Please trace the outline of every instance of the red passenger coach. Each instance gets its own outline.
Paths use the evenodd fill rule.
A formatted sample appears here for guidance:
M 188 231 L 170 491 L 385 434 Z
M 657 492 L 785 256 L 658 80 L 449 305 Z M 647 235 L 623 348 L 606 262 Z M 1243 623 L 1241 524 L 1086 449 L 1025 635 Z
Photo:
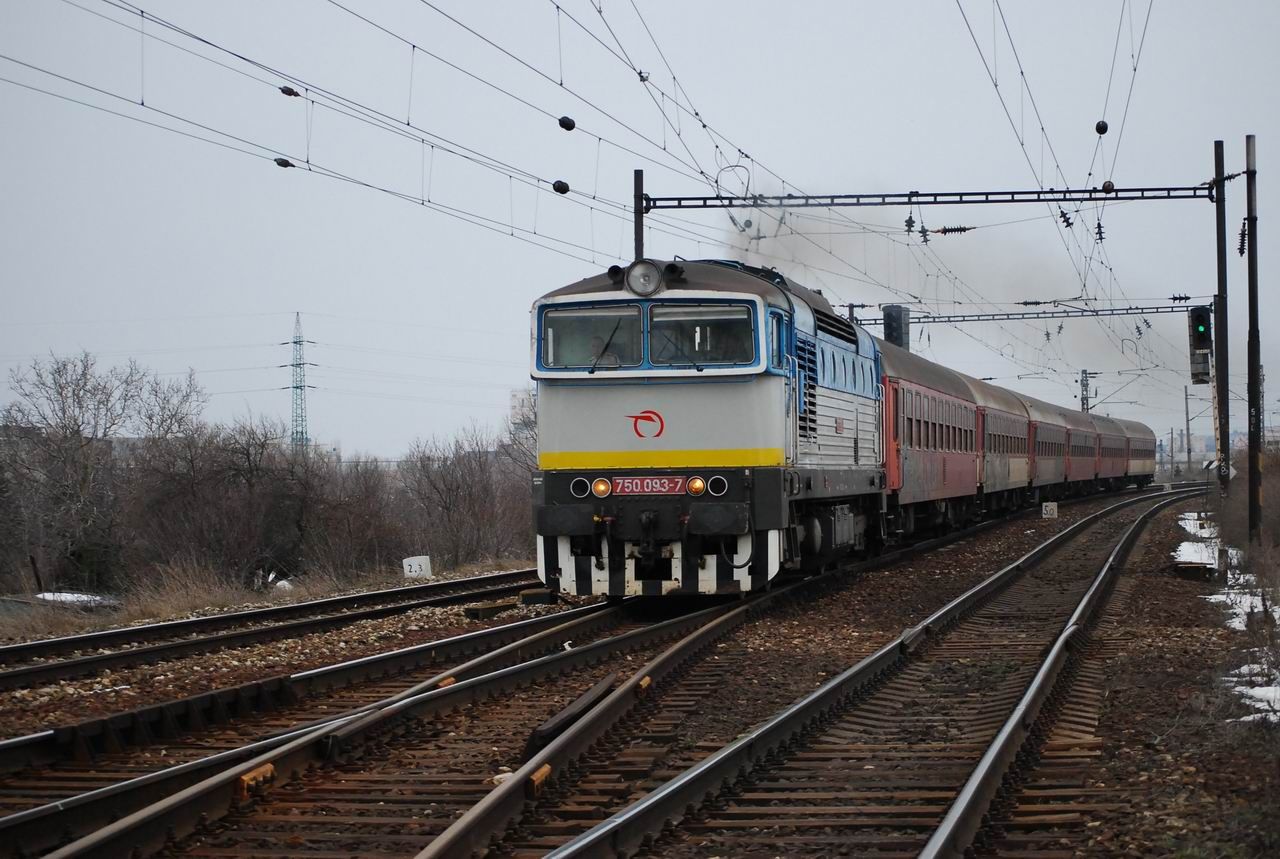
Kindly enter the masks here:
M 1097 476 L 1100 481 L 1109 486 L 1118 485 L 1126 474 L 1127 466 L 1127 439 L 1124 427 L 1117 421 L 1107 417 L 1094 415 L 1092 418 L 1098 431 L 1099 449 Z
M 979 479 L 983 510 L 991 511 L 1020 507 L 1026 502 L 1030 481 L 1030 449 L 1028 413 L 1025 404 L 1011 391 L 965 376 L 978 409 Z
M 1067 429 L 1064 410 L 1057 406 L 1040 400 L 1020 395 L 1020 399 L 1025 403 L 1030 421 L 1031 447 L 1033 451 L 1032 474 L 1032 486 L 1039 491 L 1042 497 L 1056 497 L 1066 479 Z
M 878 341 L 888 400 L 887 414 L 897 423 L 889 432 L 894 461 L 888 464 L 887 489 L 897 495 L 897 505 L 903 517 L 902 530 L 909 534 L 918 527 L 965 521 L 977 514 L 978 466 L 977 407 L 964 376 L 883 341 Z

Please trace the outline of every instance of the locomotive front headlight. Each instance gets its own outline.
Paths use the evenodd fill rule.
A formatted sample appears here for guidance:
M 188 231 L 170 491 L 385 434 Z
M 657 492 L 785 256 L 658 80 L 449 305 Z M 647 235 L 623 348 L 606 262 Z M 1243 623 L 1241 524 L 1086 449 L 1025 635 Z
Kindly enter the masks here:
M 657 264 L 648 260 L 638 260 L 628 267 L 625 274 L 625 287 L 634 294 L 641 297 L 649 297 L 656 294 L 663 286 L 661 270 Z
M 706 483 L 703 478 L 696 476 L 689 479 L 687 483 L 687 491 L 690 495 L 699 496 L 703 494 L 706 489 Z
M 598 478 L 592 482 L 591 491 L 597 497 L 602 498 L 606 497 L 611 493 L 612 489 L 611 482 L 605 478 Z
M 707 488 L 711 495 L 718 497 L 723 496 L 728 488 L 727 480 L 722 476 L 716 475 L 708 480 Z

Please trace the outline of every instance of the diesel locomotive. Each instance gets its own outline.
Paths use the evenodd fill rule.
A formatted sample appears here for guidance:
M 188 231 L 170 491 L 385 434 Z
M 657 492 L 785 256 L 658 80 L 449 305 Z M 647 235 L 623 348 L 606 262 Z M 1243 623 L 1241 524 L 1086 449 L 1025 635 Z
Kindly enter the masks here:
M 533 479 L 538 571 L 547 587 L 572 594 L 635 595 L 739 593 L 764 587 L 781 571 L 810 568 L 1042 500 L 1153 481 L 1155 434 L 1143 424 L 1083 414 L 974 379 L 880 340 L 835 312 L 824 296 L 771 271 L 729 261 L 641 260 L 546 294 L 533 305 L 531 374 L 537 385 L 538 471 Z

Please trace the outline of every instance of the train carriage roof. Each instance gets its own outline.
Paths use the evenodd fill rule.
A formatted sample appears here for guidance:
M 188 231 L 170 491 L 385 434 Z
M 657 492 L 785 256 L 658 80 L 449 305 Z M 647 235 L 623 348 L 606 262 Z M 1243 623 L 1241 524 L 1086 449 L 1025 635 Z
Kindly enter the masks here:
M 1118 418 L 1113 418 L 1112 420 L 1122 429 L 1125 436 L 1131 439 L 1144 439 L 1154 441 L 1156 437 L 1153 431 L 1146 425 L 1136 421 Z
M 1125 431 L 1118 421 L 1107 416 L 1091 414 L 1092 419 L 1098 432 L 1106 435 L 1125 437 Z
M 963 378 L 971 391 L 971 398 L 978 406 L 991 410 L 997 410 L 1025 420 L 1029 417 L 1026 405 L 1014 392 L 963 374 L 957 374 Z
M 1024 395 L 1018 394 L 1019 398 L 1023 400 L 1026 405 L 1031 421 L 1065 427 L 1073 431 L 1097 432 L 1094 423 L 1090 417 L 1084 413 L 1053 404 Z
M 885 375 L 906 380 L 923 386 L 971 402 L 975 401 L 965 376 L 878 338 L 874 339 L 881 352 L 882 367 Z

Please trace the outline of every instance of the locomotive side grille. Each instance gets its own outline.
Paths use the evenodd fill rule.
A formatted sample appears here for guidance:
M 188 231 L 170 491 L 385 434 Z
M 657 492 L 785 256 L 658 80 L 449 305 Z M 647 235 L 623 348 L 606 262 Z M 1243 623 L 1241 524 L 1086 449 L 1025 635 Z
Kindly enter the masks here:
M 796 353 L 799 369 L 802 374 L 802 406 L 798 415 L 799 427 L 799 434 L 802 439 L 812 440 L 816 438 L 817 430 L 817 363 L 815 343 L 803 337 L 796 336 Z
M 850 322 L 842 318 L 814 308 L 815 323 L 818 331 L 826 333 L 845 341 L 856 345 L 858 341 L 857 331 Z

